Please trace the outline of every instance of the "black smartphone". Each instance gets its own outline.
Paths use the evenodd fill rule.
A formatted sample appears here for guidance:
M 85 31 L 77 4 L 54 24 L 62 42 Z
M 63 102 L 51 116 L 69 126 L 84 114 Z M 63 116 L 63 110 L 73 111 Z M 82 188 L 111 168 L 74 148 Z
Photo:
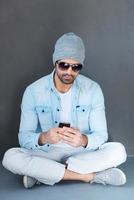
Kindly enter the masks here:
M 70 127 L 70 123 L 64 123 L 60 122 L 59 125 L 60 129 L 61 128 L 65 126 L 66 127 Z

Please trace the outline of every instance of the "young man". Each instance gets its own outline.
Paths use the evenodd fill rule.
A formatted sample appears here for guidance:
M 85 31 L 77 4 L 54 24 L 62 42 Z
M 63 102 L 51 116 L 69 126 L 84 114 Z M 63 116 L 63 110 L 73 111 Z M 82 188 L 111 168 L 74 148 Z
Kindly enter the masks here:
M 98 183 L 116 185 L 122 185 L 126 183 L 126 176 L 117 166 L 126 161 L 126 152 L 124 147 L 121 143 L 113 142 L 106 142 L 108 138 L 103 94 L 99 85 L 91 79 L 79 74 L 83 66 L 84 68 L 85 50 L 82 39 L 73 33 L 67 33 L 60 37 L 56 43 L 53 55 L 53 59 L 54 69 L 52 73 L 36 81 L 26 88 L 23 98 L 21 108 L 21 119 L 19 133 L 19 142 L 21 147 L 9 149 L 5 154 L 3 160 L 3 166 L 15 174 L 23 175 L 23 183 L 25 188 L 30 188 L 38 182 L 50 185 L 52 185 L 62 180 L 75 180 L 92 183 Z

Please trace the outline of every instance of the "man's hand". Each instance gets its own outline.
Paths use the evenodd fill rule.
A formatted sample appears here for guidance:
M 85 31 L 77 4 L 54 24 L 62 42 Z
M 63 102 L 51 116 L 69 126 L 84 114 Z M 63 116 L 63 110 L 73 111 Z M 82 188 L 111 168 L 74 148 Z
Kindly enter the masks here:
M 85 147 L 87 145 L 88 141 L 87 137 L 86 136 L 86 135 L 81 134 L 79 130 L 74 128 L 63 127 L 63 129 L 62 127 L 63 131 L 60 131 L 58 134 L 63 141 L 64 142 L 74 147 L 79 147 L 81 146 Z
M 60 135 L 62 134 L 64 130 L 62 129 L 64 128 L 58 128 L 60 127 L 56 128 L 52 128 L 47 132 L 44 133 L 44 132 L 40 134 L 39 141 L 38 140 L 39 145 L 43 145 L 47 143 L 52 144 L 58 143 L 61 139 Z

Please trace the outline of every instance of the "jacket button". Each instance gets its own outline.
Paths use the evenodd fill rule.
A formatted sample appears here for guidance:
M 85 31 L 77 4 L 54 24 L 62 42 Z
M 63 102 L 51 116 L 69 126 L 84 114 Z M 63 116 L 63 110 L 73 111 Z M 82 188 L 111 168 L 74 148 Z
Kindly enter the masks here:
M 59 122 L 55 121 L 56 124 Z
M 57 111 L 60 111 L 58 108 Z
M 44 112 L 44 110 L 41 111 Z

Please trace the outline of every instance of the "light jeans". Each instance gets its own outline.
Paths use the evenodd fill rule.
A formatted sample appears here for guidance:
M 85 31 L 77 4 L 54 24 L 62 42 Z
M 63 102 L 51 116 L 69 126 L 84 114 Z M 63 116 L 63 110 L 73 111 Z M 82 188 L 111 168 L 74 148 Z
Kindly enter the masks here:
M 83 174 L 102 171 L 109 168 L 116 167 L 126 161 L 127 155 L 124 147 L 121 143 L 113 142 L 109 142 L 100 146 L 100 148 L 95 151 L 86 150 L 82 147 L 76 148 L 71 147 L 67 148 L 54 147 L 52 146 L 49 152 L 45 152 L 40 150 L 32 151 L 34 150 L 29 150 L 22 148 L 12 148 L 7 151 L 4 156 L 2 163 L 5 168 L 16 174 L 29 176 L 33 177 L 44 184 L 53 185 L 58 182 L 63 178 L 65 171 L 66 165 L 69 170 L 79 173 Z

